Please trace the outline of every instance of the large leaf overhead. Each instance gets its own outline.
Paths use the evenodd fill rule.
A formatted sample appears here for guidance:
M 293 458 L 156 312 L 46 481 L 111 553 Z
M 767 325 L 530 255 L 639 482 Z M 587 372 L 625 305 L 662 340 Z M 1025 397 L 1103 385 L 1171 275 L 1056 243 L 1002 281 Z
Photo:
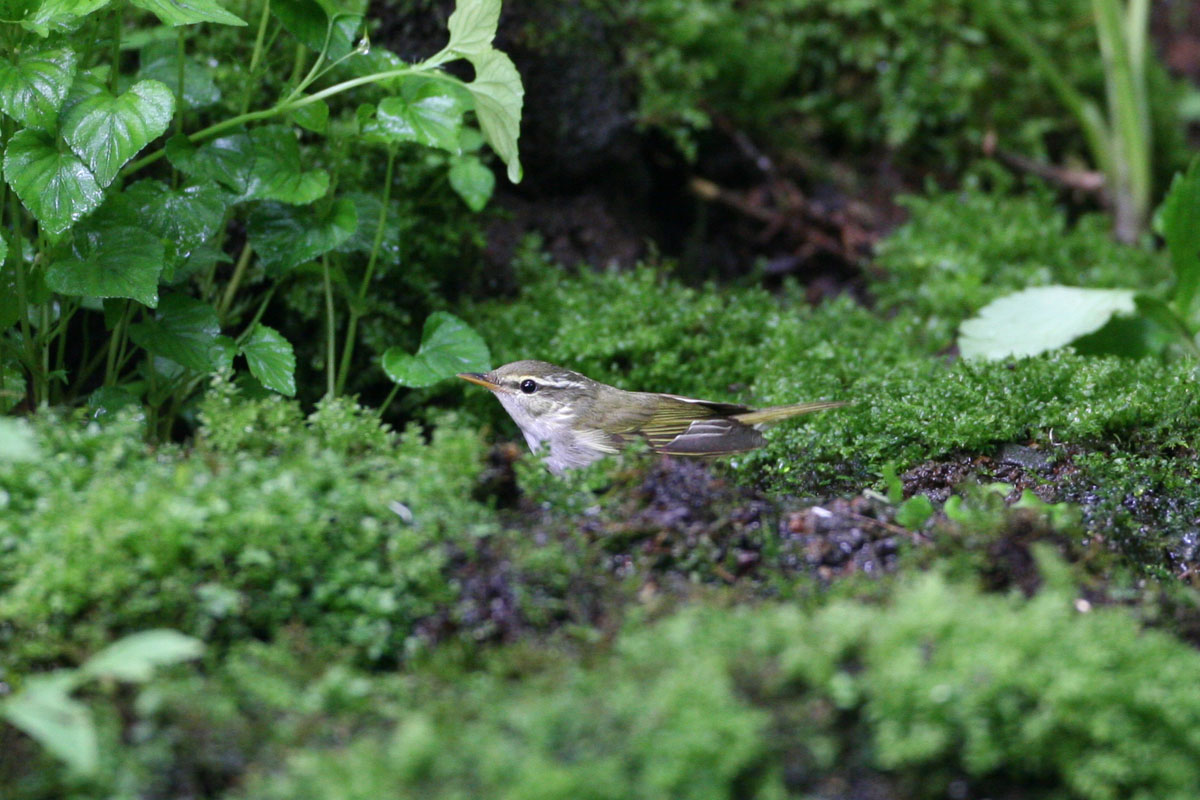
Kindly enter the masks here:
M 423 330 L 422 341 L 416 354 L 410 354 L 397 347 L 388 348 L 382 359 L 384 370 L 393 381 L 404 386 L 418 388 L 432 385 L 461 372 L 481 372 L 490 368 L 490 353 L 484 340 L 462 320 L 446 312 L 433 312 L 426 320 Z
M 151 307 L 158 305 L 158 282 L 164 263 L 164 246 L 159 238 L 141 228 L 117 227 L 93 232 L 85 237 L 76 237 L 77 257 L 54 262 L 47 269 L 45 279 L 48 288 L 63 294 L 78 296 L 131 298 Z
M 76 154 L 87 163 L 101 186 L 108 186 L 123 165 L 151 141 L 164 133 L 170 122 L 174 107 L 174 95 L 167 86 L 155 80 L 143 80 L 135 84 L 118 97 L 104 91 L 93 94 L 72 107 L 62 121 L 63 136 Z
M 52 126 L 72 84 L 77 58 L 75 52 L 68 48 L 55 48 L 22 53 L 14 59 L 0 56 L 0 111 L 26 126 L 47 129 Z
M 4 176 L 24 204 L 48 233 L 55 234 L 65 231 L 79 219 L 97 207 L 103 199 L 103 191 L 90 170 L 80 159 L 48 135 L 38 131 L 28 129 L 17 132 L 10 138 L 3 160 Z
M 234 14 L 226 10 L 214 0 L 130 0 L 133 5 L 151 12 L 165 24 L 173 26 L 187 25 L 202 22 L 211 22 L 228 25 L 243 26 L 247 23 Z

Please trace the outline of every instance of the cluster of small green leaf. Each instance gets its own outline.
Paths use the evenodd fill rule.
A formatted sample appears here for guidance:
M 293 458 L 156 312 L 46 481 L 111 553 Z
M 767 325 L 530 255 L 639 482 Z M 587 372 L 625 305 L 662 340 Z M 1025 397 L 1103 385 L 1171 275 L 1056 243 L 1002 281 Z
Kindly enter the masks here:
M 0 570 L 0 646 L 8 665 L 71 662 L 125 633 L 156 627 L 173 628 L 214 643 L 274 635 L 290 624 L 304 627 L 317 645 L 351 650 L 361 662 L 395 661 L 417 644 L 414 623 L 453 606 L 456 596 L 445 569 L 450 555 L 496 527 L 491 511 L 469 499 L 483 459 L 479 437 L 446 419 L 427 445 L 419 429 L 397 435 L 381 427 L 375 415 L 341 400 L 325 401 L 306 420 L 294 402 L 273 396 L 247 402 L 223 383 L 201 404 L 201 435 L 192 451 L 166 445 L 151 453 L 142 442 L 141 419 L 126 414 L 103 426 L 73 417 L 42 415 L 16 425 L 34 432 L 21 459 L 0 459 L 0 536 L 6 555 Z
M 228 370 L 239 355 L 260 387 L 291 396 L 296 393 L 294 348 L 268 321 L 275 292 L 299 284 L 319 286 L 325 335 L 320 338 L 327 396 L 343 394 L 353 365 L 359 320 L 375 309 L 367 299 L 382 260 L 397 258 L 397 232 L 416 223 L 395 217 L 415 212 L 410 198 L 393 203 L 396 170 L 434 150 L 436 174 L 475 212 L 491 195 L 495 179 L 480 157 L 485 143 L 504 161 L 510 180 L 520 180 L 517 140 L 524 88 L 510 58 L 492 46 L 500 11 L 500 0 L 462 0 L 449 17 L 447 43 L 427 59 L 411 64 L 365 40 L 364 4 L 288 0 L 245 7 L 258 15 L 257 35 L 198 37 L 187 26 L 208 23 L 241 26 L 247 23 L 212 0 L 180 6 L 148 0 L 132 3 L 154 17 L 107 3 L 46 1 L 16 4 L 0 21 L 0 134 L 4 179 L 0 192 L 0 412 L 18 405 L 87 404 L 104 411 L 139 402 L 151 413 L 150 434 L 165 436 L 208 375 Z M 463 82 L 442 69 L 454 60 L 471 63 L 475 79 Z M 368 102 L 354 107 L 344 101 L 351 89 Z M 393 302 L 377 310 L 397 312 Z
M 628 6 L 625 14 L 634 32 L 626 57 L 640 84 L 639 110 L 642 123 L 666 128 L 687 150 L 694 148 L 693 131 L 709 126 L 713 114 L 727 117 L 763 136 L 779 135 L 781 128 L 792 143 L 798 136 L 862 148 L 897 147 L 929 164 L 960 163 L 978 149 L 985 130 L 995 130 L 1003 145 L 1024 153 L 1045 154 L 1047 134 L 1077 136 L 1075 123 L 1027 58 L 991 29 L 983 4 L 968 0 L 765 0 L 747 8 L 732 0 L 650 0 Z M 1055 59 L 1066 80 L 1091 94 L 1102 95 L 1103 75 L 1088 0 L 1021 1 L 1003 3 L 1002 13 L 1034 39 L 1052 44 Z M 1164 69 L 1155 62 L 1147 69 L 1157 116 L 1171 116 L 1174 91 Z M 997 87 L 1004 87 L 1004 102 L 996 103 Z
M 635 622 L 611 645 L 578 660 L 553 649 L 524 646 L 493 654 L 490 670 L 438 678 L 425 671 L 401 683 L 356 682 L 336 667 L 317 680 L 293 663 L 272 686 L 243 666 L 236 675 L 166 690 L 160 730 L 232 723 L 212 698 L 215 689 L 241 684 L 241 709 L 258 708 L 293 745 L 281 770 L 271 755 L 251 767 L 249 782 L 228 796 L 314 800 L 409 793 L 423 797 L 602 798 L 660 797 L 705 798 L 810 796 L 836 785 L 874 786 L 875 794 L 932 798 L 955 794 L 1101 800 L 1193 797 L 1200 780 L 1200 704 L 1190 686 L 1200 655 L 1172 636 L 1140 630 L 1125 610 L 1073 606 L 1073 587 L 1055 586 L 1033 599 L 987 595 L 929 574 L 905 583 L 886 606 L 844 601 L 807 614 L 788 604 L 723 609 L 701 605 L 650 624 Z M 391 732 L 351 733 L 326 750 L 300 738 L 318 708 L 341 731 L 348 708 Z M 1043 572 L 1052 582 L 1058 566 L 1043 558 Z M 260 656 L 252 662 L 260 672 L 272 663 Z

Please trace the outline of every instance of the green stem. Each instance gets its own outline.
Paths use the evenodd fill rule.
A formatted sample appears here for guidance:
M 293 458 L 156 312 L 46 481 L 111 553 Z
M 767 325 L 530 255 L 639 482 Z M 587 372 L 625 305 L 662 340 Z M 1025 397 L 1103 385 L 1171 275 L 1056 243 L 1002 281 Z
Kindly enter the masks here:
M 122 31 L 122 20 L 121 7 L 118 3 L 114 7 L 112 20 L 113 24 L 112 37 L 112 61 L 109 79 L 109 88 L 111 93 L 115 95 L 118 90 L 118 80 L 120 73 L 121 45 Z
M 226 314 L 243 279 L 249 264 L 252 253 L 251 243 L 247 239 L 236 263 L 234 272 L 218 307 L 218 319 L 223 322 Z
M 270 0 L 263 0 L 263 7 L 248 73 L 248 77 L 241 107 L 241 114 L 245 114 L 248 110 L 257 69 L 263 50 L 263 45 L 270 16 Z
M 118 359 L 119 351 L 123 350 L 122 342 L 124 334 L 124 330 L 127 326 L 131 310 L 131 302 L 125 299 L 122 313 L 110 337 L 106 363 L 104 386 L 111 386 L 115 384 L 118 370 Z
M 270 108 L 238 115 L 188 135 L 188 140 L 194 143 L 210 138 L 226 130 L 248 123 L 266 119 L 283 114 L 359 86 L 424 71 L 428 68 L 423 64 L 394 69 L 346 80 L 315 93 L 283 101 Z M 165 155 L 165 149 L 161 149 L 129 164 L 121 171 L 125 174 L 130 174 L 158 161 Z M 461 85 L 457 79 L 434 71 L 425 76 L 431 79 Z
M 382 202 L 369 258 L 357 297 L 357 303 L 351 304 L 336 387 L 338 395 L 343 392 L 348 375 L 356 340 L 356 329 L 373 275 L 385 232 L 393 180 L 396 148 L 392 147 L 388 151 Z
M 182 133 L 185 102 L 184 94 L 185 84 L 185 34 L 186 26 L 179 26 L 177 36 L 177 95 L 175 121 L 175 131 L 177 136 Z
M 326 309 L 327 349 L 327 396 L 331 398 L 336 397 L 335 368 L 336 359 L 335 334 L 335 320 L 331 281 L 327 254 L 322 256 L 322 263 Z
M 250 335 L 255 327 L 259 322 L 265 311 L 276 290 L 277 285 L 273 285 L 264 296 L 253 318 L 240 335 L 235 340 L 236 344 L 240 346 Z
M 378 413 L 381 417 L 390 405 L 401 387 L 399 383 L 394 383 L 392 389 L 390 390 L 383 403 L 378 409 Z

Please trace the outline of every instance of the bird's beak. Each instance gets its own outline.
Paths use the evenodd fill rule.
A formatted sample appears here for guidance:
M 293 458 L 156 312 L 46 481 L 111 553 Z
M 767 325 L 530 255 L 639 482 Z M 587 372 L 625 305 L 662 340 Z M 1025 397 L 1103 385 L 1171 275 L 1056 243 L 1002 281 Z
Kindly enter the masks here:
M 456 377 L 481 386 L 492 391 L 501 391 L 503 387 L 489 379 L 487 375 L 478 373 L 458 373 Z

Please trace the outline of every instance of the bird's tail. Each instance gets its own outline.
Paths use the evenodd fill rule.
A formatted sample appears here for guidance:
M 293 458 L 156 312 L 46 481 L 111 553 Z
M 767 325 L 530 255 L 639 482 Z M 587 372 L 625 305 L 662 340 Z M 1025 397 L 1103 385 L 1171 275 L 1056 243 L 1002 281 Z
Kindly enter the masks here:
M 823 401 L 771 407 L 743 413 L 731 416 L 732 418 L 744 424 L 754 426 L 771 423 L 799 415 L 849 405 L 845 402 L 835 401 Z

